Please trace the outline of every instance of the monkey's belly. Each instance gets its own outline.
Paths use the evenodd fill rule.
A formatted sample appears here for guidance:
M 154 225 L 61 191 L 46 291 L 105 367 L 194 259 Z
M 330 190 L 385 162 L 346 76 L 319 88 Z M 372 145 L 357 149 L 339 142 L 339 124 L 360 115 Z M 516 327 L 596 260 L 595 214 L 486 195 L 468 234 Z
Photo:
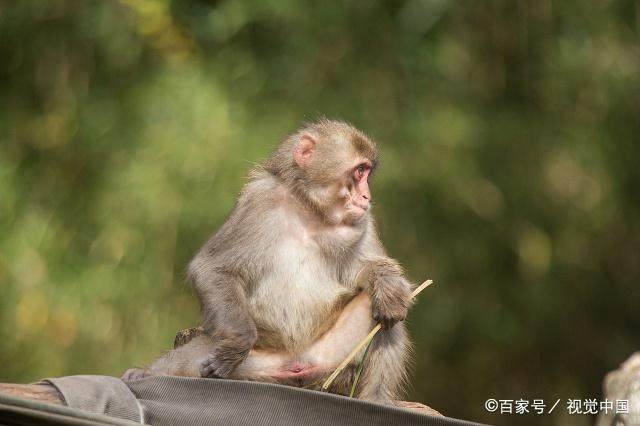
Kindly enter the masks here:
M 294 353 L 260 350 L 252 350 L 244 361 L 237 368 L 232 378 L 264 381 L 274 381 L 286 384 L 305 385 L 326 377 L 339 365 L 359 342 L 366 337 L 375 324 L 372 318 L 370 298 L 365 294 L 359 294 L 350 301 L 341 312 L 333 326 L 311 345 L 298 353 Z
M 258 330 L 258 340 L 255 348 L 270 350 L 275 348 L 297 353 L 311 345 L 328 327 L 331 322 L 335 320 L 338 310 L 344 306 L 345 302 L 355 295 L 355 289 L 347 286 L 340 282 L 332 271 L 325 267 L 325 261 L 321 252 L 312 243 L 289 237 L 278 241 L 277 254 L 269 272 L 262 277 L 247 296 L 250 312 Z

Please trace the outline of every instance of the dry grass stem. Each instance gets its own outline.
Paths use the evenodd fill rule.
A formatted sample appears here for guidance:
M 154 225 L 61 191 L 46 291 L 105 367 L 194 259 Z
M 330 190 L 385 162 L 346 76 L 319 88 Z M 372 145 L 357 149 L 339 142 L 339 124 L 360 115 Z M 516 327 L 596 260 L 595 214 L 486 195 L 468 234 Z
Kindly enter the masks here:
M 381 328 L 381 324 L 377 324 L 371 331 L 352 351 L 343 361 L 329 377 L 322 386 L 322 390 L 326 391 L 337 376 L 353 359 L 361 349 L 365 347 L 374 337 Z M 433 283 L 433 281 L 429 279 L 424 282 L 419 286 L 412 292 L 412 298 L 414 298 L 422 291 L 427 287 Z

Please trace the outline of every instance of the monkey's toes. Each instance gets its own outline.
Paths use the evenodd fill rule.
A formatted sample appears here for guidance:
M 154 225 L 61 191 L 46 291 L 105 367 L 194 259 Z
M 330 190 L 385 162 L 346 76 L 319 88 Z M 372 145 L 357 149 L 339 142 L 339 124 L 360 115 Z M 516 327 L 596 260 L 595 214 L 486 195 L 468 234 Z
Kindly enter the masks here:
M 145 369 L 139 368 L 133 368 L 126 370 L 124 374 L 121 376 L 121 380 L 125 381 L 129 381 L 141 379 L 150 376 L 150 375 Z
M 215 356 L 210 356 L 202 362 L 200 369 L 201 376 L 205 378 L 228 378 L 233 370 L 232 366 Z

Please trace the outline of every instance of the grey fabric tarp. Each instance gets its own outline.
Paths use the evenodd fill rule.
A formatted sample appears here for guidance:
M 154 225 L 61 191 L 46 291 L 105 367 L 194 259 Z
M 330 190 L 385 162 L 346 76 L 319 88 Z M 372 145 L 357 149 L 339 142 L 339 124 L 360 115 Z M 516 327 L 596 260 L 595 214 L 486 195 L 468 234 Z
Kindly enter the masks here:
M 476 424 L 449 418 L 431 416 L 404 409 L 379 405 L 335 395 L 284 386 L 252 382 L 172 377 L 153 377 L 127 382 L 108 376 L 70 376 L 44 381 L 54 385 L 63 395 L 68 407 L 58 406 L 0 395 L 0 424 L 85 424 L 89 425 L 106 424 L 200 425 L 351 425 L 383 426 L 394 425 L 422 425 L 435 426 Z
M 74 408 L 46 403 L 23 398 L 19 398 L 0 392 L 0 425 L 40 425 L 44 426 L 63 425 L 140 425 L 138 423 L 98 414 Z

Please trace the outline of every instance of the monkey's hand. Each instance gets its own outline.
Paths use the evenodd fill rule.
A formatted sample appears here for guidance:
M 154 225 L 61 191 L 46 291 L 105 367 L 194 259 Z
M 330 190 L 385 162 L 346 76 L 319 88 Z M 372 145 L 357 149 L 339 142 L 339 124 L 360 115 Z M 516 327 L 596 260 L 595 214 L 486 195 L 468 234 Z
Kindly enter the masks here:
M 201 376 L 207 378 L 229 378 L 235 369 L 248 355 L 256 340 L 256 334 L 254 330 L 252 333 L 237 334 L 232 337 L 219 338 L 214 334 L 213 338 L 214 342 L 208 356 L 202 363 L 200 367 Z
M 382 324 L 383 328 L 388 329 L 392 327 L 399 321 L 403 321 L 406 317 L 411 303 L 411 285 L 401 276 L 389 275 L 379 277 L 373 285 L 372 292 L 372 313 L 374 320 Z

